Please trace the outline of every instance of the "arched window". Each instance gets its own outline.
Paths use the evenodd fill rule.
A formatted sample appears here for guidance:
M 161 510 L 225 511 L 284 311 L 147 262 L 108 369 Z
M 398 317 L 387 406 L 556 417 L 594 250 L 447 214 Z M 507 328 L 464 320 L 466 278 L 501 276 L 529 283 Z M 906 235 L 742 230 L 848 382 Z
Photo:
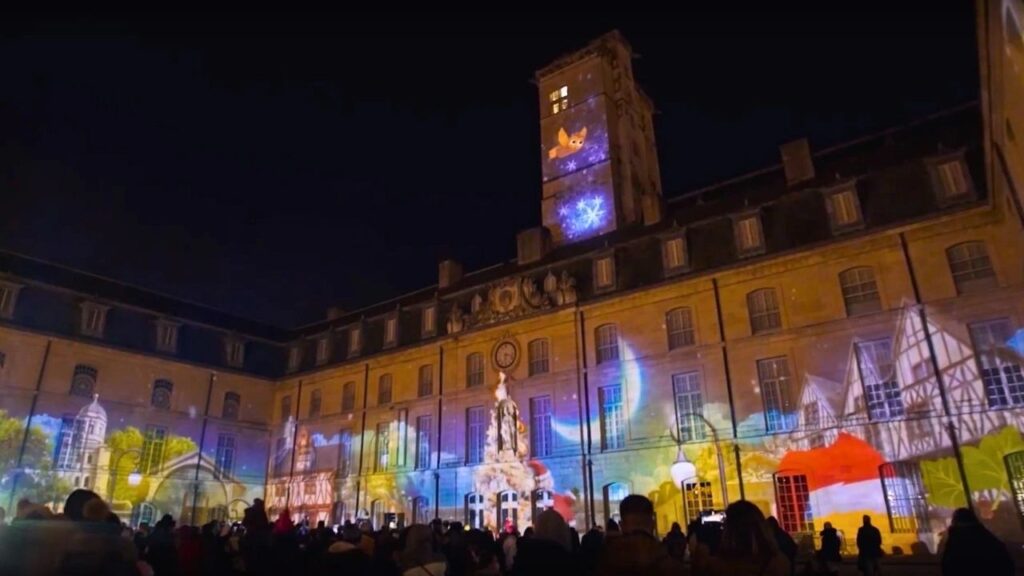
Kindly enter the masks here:
M 553 491 L 541 489 L 539 490 L 535 490 L 532 495 L 532 518 L 535 525 L 538 515 L 545 510 L 552 509 L 554 505 L 554 496 Z
M 603 492 L 603 497 L 605 520 L 613 519 L 617 522 L 621 520 L 619 512 L 619 506 L 621 502 L 630 492 L 628 485 L 620 482 L 612 483 L 605 486 Z
M 222 409 L 222 418 L 228 420 L 237 420 L 239 417 L 241 400 L 239 394 L 229 391 L 224 394 L 224 397 Z
M 995 287 L 996 283 L 995 274 L 985 244 L 979 241 L 969 241 L 952 246 L 947 249 L 947 259 L 955 286 L 958 294 L 963 294 L 983 291 Z
M 499 508 L 498 529 L 503 531 L 508 527 L 514 528 L 518 526 L 518 493 L 510 490 L 499 493 L 498 498 Z
M 849 269 L 839 273 L 839 280 L 846 310 L 848 316 L 854 316 L 881 310 L 881 303 L 877 286 L 872 268 L 864 266 Z
M 465 499 L 466 521 L 466 525 L 472 528 L 483 530 L 484 526 L 484 521 L 485 501 L 483 495 L 478 493 L 471 493 L 466 495 Z
M 171 405 L 171 396 L 173 389 L 173 384 L 170 380 L 161 379 L 155 381 L 153 387 L 151 399 L 151 406 L 155 408 L 166 410 L 170 409 Z
M 596 357 L 598 365 L 605 362 L 617 361 L 619 358 L 619 340 L 617 330 L 617 326 L 613 324 L 606 324 L 596 328 L 595 333 L 596 349 L 597 353 Z
M 91 398 L 94 393 L 98 373 L 96 368 L 86 365 L 81 364 L 75 366 L 69 393 L 74 396 L 78 396 L 87 398 Z
M 781 315 L 775 290 L 771 288 L 764 288 L 748 293 L 747 300 L 749 317 L 752 333 L 756 334 L 780 328 L 781 324 Z
M 668 345 L 669 351 L 688 346 L 692 346 L 695 342 L 692 314 L 691 309 L 685 307 L 671 310 L 666 313 L 666 328 L 668 340 Z

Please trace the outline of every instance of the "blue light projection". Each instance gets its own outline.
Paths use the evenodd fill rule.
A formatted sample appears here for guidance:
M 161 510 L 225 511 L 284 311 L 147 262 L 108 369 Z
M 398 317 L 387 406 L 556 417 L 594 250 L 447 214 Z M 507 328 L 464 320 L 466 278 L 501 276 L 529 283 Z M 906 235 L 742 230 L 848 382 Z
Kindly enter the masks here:
M 608 375 L 607 382 L 622 382 L 624 404 L 623 411 L 623 422 L 630 422 L 636 414 L 643 402 L 644 383 L 644 375 L 637 354 L 627 342 L 621 342 L 621 357 L 618 369 L 618 374 Z M 581 424 L 574 418 L 552 418 L 552 429 L 565 440 L 572 442 L 582 442 L 581 433 Z M 598 407 L 590 422 L 591 430 L 601 431 L 600 407 Z
M 605 199 L 599 194 L 590 193 L 581 196 L 560 206 L 558 210 L 558 215 L 563 231 L 568 238 L 573 239 L 598 230 L 607 224 L 608 218 L 610 213 L 605 203 Z

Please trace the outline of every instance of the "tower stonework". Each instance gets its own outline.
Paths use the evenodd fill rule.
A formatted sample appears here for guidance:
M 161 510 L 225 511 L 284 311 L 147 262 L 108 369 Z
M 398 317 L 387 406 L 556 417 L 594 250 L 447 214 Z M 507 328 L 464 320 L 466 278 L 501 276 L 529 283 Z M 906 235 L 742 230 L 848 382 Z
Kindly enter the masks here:
M 652 122 L 653 103 L 636 85 L 632 69 L 632 50 L 619 32 L 613 31 L 597 39 L 584 48 L 559 59 L 537 72 L 541 125 L 541 154 L 543 189 L 542 220 L 551 233 L 552 243 L 559 245 L 611 232 L 621 227 L 643 222 L 650 224 L 660 219 L 661 185 Z

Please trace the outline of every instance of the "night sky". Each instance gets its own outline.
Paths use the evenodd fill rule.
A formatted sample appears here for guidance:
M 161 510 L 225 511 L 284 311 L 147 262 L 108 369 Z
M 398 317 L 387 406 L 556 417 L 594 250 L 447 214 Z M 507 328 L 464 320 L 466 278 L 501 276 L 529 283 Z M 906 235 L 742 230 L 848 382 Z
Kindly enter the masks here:
M 481 18 L 416 14 L 401 18 L 342 15 L 171 15 L 140 17 L 13 17 L 0 24 L 0 200 L 0 247 L 93 272 L 286 327 L 317 320 L 332 303 L 350 310 L 435 283 L 439 258 L 456 257 L 472 270 L 515 257 L 515 232 L 540 223 L 539 125 L 533 71 L 612 28 L 619 28 L 637 51 L 636 75 L 659 109 L 655 122 L 665 195 L 671 196 L 778 162 L 778 144 L 807 135 L 816 150 L 978 98 L 973 3 L 965 0 L 945 7 L 927 2 L 894 14 L 885 5 L 770 11 L 652 13 L 644 17 L 603 17 L 566 12 Z

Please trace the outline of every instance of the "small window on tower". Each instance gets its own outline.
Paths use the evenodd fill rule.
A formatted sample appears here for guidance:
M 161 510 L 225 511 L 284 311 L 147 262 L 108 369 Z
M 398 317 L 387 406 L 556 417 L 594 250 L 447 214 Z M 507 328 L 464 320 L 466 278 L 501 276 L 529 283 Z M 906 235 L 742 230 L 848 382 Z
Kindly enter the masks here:
M 559 89 L 554 91 L 549 94 L 549 99 L 552 105 L 552 114 L 556 114 L 567 109 L 568 107 L 568 86 L 561 86 Z

